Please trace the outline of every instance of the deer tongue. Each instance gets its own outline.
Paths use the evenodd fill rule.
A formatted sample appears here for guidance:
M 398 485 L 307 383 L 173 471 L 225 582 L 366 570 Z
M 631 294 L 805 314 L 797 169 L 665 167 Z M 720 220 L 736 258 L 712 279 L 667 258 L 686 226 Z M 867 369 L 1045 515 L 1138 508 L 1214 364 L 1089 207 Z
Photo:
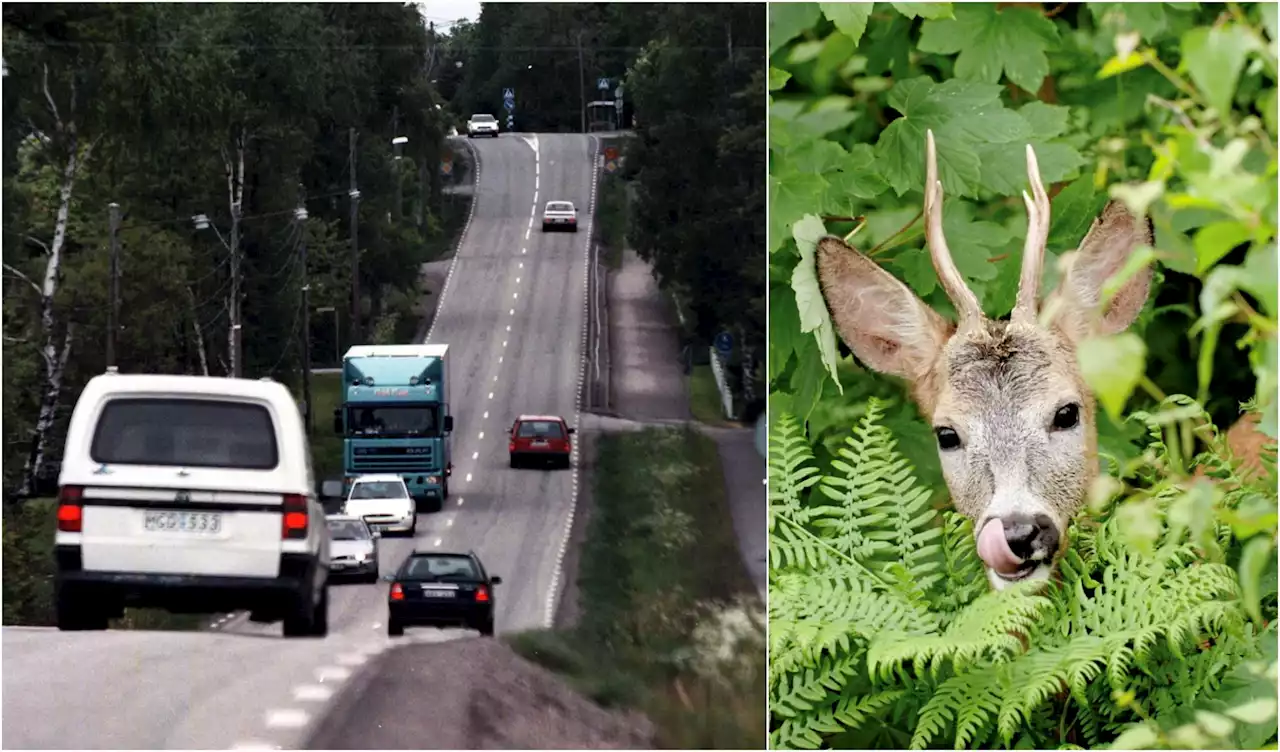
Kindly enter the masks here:
M 980 531 L 977 541 L 977 548 L 979 556 L 987 566 L 998 573 L 1008 575 L 1014 574 L 1023 562 L 1012 551 L 1007 542 L 1002 521 L 998 520 L 990 520 Z

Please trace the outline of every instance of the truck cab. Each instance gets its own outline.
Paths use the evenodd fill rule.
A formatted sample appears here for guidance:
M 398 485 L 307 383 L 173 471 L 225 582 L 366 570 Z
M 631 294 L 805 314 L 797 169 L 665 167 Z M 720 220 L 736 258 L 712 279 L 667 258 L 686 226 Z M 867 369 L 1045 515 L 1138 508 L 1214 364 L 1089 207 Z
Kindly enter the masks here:
M 454 425 L 448 402 L 447 345 L 413 345 L 359 346 L 350 348 L 343 358 L 343 397 L 341 406 L 334 410 L 334 431 L 343 436 L 344 497 L 357 477 L 370 474 L 400 474 L 420 510 L 437 511 L 448 496 L 448 479 L 451 472 L 451 435 Z

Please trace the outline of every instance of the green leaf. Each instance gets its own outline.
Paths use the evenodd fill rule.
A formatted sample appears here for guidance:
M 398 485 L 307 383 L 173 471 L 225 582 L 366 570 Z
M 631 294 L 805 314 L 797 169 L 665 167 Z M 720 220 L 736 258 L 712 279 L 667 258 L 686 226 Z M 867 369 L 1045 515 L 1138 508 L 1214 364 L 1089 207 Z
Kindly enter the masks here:
M 1267 567 L 1275 563 L 1275 558 L 1272 554 L 1273 548 L 1273 539 L 1265 534 L 1254 537 L 1246 542 L 1240 556 L 1238 567 L 1241 591 L 1241 600 L 1246 610 L 1256 623 L 1261 625 L 1264 621 L 1260 606 L 1260 586 L 1263 575 Z
M 1279 4 L 1272 2 L 1268 3 L 1259 3 L 1255 5 L 1259 12 L 1268 36 L 1273 43 L 1280 38 L 1277 33 L 1277 11 Z
M 947 193 L 957 196 L 976 196 L 981 184 L 981 163 L 976 150 L 978 145 L 1024 141 L 1032 135 L 1026 119 L 1004 107 L 1000 100 L 1001 89 L 998 85 L 969 83 L 954 78 L 938 85 L 925 76 L 898 82 L 889 92 L 888 104 L 903 115 L 891 123 L 881 134 L 876 146 L 876 154 L 881 173 L 898 195 L 924 186 L 925 131 L 933 129 L 937 147 L 939 176 Z
M 1108 38 L 1130 31 L 1138 31 L 1142 38 L 1152 42 L 1167 29 L 1168 23 L 1166 12 L 1161 3 L 1126 3 L 1088 3 L 1087 6 L 1103 31 Z
M 1043 142 L 1054 138 L 1062 134 L 1067 130 L 1070 108 L 1066 106 L 1051 105 L 1038 101 L 1032 101 L 1017 111 L 1028 123 L 1031 131 L 1037 139 Z
M 822 205 L 826 212 L 851 214 L 851 202 L 848 197 L 852 196 L 862 199 L 874 199 L 888 189 L 887 184 L 877 171 L 874 150 L 869 144 L 855 144 L 848 153 L 841 149 L 822 174 L 829 184 Z
M 1131 52 L 1123 58 L 1116 56 L 1111 58 L 1102 66 L 1097 75 L 1097 79 L 1105 79 L 1143 67 L 1147 63 L 1147 59 L 1142 55 L 1136 52 Z
M 1016 195 L 1029 188 L 1026 164 L 1025 148 L 1019 148 L 1012 144 L 991 144 L 978 147 L 976 151 L 981 163 L 981 176 L 984 187 L 1000 195 Z M 1086 161 L 1077 150 L 1067 144 L 1037 140 L 1030 143 L 1035 150 L 1042 182 L 1047 185 L 1065 180 L 1073 176 Z
M 1252 231 L 1241 222 L 1227 220 L 1212 223 L 1201 228 L 1196 234 L 1194 242 L 1197 260 L 1196 274 L 1202 276 L 1221 259 L 1233 250 L 1236 246 L 1249 240 L 1252 236 Z
M 1051 229 L 1047 245 L 1060 251 L 1073 250 L 1077 247 L 1108 200 L 1106 194 L 1099 194 L 1094 187 L 1094 177 L 1090 174 L 1084 174 L 1065 188 L 1051 201 Z
M 909 3 L 903 2 L 890 2 L 892 7 L 907 18 L 941 19 L 955 17 L 951 2 L 913 2 Z
M 779 3 L 769 6 L 769 38 L 770 54 L 775 52 L 800 34 L 817 24 L 822 14 L 818 3 L 802 2 L 800 3 Z
M 826 181 L 818 175 L 804 174 L 792 171 L 770 177 L 769 222 L 769 242 L 770 254 L 782 248 L 794 222 L 820 205 L 827 186 Z
M 785 370 L 802 337 L 799 314 L 794 295 L 782 288 L 775 286 L 770 289 L 769 306 L 769 374 L 770 381 L 776 380 Z
M 1017 7 L 1006 7 L 998 11 L 996 5 L 988 3 L 964 3 L 954 7 L 954 18 L 925 21 L 917 47 L 920 51 L 944 54 L 959 53 L 955 63 L 956 77 L 987 83 L 998 83 L 1002 72 L 1015 84 L 1029 92 L 1036 93 L 1050 70 L 1046 50 L 1058 42 L 1058 30 L 1040 11 Z
M 1119 420 L 1125 404 L 1144 375 L 1145 367 L 1146 346 L 1141 337 L 1131 332 L 1125 332 L 1116 335 L 1090 338 L 1081 342 L 1077 352 L 1077 360 L 1081 370 L 1081 374 L 1112 420 Z
M 1195 27 L 1182 36 L 1183 61 L 1192 80 L 1210 105 L 1223 115 L 1230 112 L 1238 78 L 1244 67 L 1247 56 L 1253 48 L 1252 38 L 1244 28 L 1234 25 L 1224 27 Z
M 775 91 L 784 88 L 787 82 L 791 77 L 791 73 L 774 67 L 770 67 L 769 71 L 768 90 Z
M 1246 723 L 1260 724 L 1270 722 L 1277 714 L 1277 702 L 1275 698 L 1269 697 L 1262 697 L 1225 710 L 1225 714 Z
M 836 372 L 838 356 L 834 327 L 817 279 L 816 260 L 815 252 L 818 241 L 828 233 L 821 219 L 814 215 L 807 215 L 793 227 L 793 235 L 802 259 L 792 273 L 791 285 L 796 294 L 796 304 L 799 316 L 801 332 L 812 332 L 822 361 L 839 388 L 843 391 Z
M 821 3 L 820 6 L 823 13 L 836 27 L 839 31 L 853 41 L 855 45 L 861 40 L 873 7 L 873 3 Z
M 1122 201 L 1134 215 L 1147 215 L 1150 206 L 1164 194 L 1165 184 L 1159 181 L 1150 181 L 1141 183 L 1113 185 L 1110 189 L 1110 196 Z
M 798 364 L 790 380 L 790 387 L 794 400 L 792 408 L 798 417 L 807 422 L 821 398 L 823 387 L 828 376 L 828 372 L 814 339 L 804 338 L 797 350 Z

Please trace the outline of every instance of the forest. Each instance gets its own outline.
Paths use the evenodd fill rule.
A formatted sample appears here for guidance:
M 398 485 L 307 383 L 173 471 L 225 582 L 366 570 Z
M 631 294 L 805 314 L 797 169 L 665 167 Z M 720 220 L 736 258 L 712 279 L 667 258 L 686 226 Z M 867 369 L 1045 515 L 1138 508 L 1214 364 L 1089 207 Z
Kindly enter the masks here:
M 1252 749 L 1276 742 L 1276 217 L 1277 213 L 1276 10 L 1275 4 L 1121 3 L 881 3 L 779 3 L 770 7 L 770 336 L 770 732 L 772 748 Z M 1097 456 L 1103 471 L 1088 488 L 1052 585 L 1027 582 L 992 592 L 975 550 L 972 522 L 953 511 L 939 456 L 946 447 L 897 379 L 877 373 L 848 350 L 824 301 L 815 256 L 824 235 L 843 239 L 946 318 L 956 311 L 925 248 L 925 151 L 930 132 L 936 141 L 943 200 L 940 224 L 959 272 L 984 316 L 1002 319 L 1014 309 L 1030 209 L 1027 146 L 1032 145 L 1051 209 L 1041 287 L 1050 291 L 1108 199 L 1149 220 L 1155 232 L 1101 288 L 1110 297 L 1138 273 L 1154 276 L 1145 304 L 1128 329 L 1082 340 L 1074 352 L 1079 374 L 1097 398 Z M 893 353 L 890 341 L 867 342 L 865 352 Z

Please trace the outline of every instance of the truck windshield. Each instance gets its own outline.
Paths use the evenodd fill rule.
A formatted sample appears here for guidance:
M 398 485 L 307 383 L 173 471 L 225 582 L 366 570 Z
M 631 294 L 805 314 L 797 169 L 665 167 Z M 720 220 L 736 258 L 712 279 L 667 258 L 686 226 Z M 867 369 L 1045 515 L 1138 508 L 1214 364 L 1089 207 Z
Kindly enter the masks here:
M 439 435 L 438 406 L 360 406 L 348 408 L 347 424 L 349 436 L 410 437 L 433 437 Z

